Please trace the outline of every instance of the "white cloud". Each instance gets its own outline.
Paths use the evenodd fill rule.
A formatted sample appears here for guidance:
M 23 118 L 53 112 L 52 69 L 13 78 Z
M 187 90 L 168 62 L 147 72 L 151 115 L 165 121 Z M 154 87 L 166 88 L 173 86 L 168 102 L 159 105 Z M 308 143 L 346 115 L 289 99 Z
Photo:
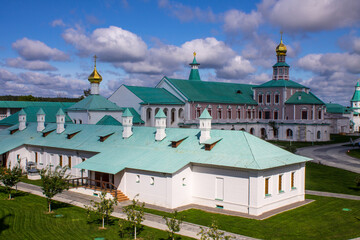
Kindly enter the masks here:
M 87 56 L 95 54 L 103 61 L 110 62 L 134 62 L 142 60 L 145 57 L 147 49 L 147 45 L 140 37 L 133 33 L 115 26 L 111 26 L 108 28 L 99 28 L 95 30 L 89 35 L 87 35 L 80 30 L 71 28 L 66 30 L 63 35 L 66 42 L 75 46 L 81 56 Z
M 49 24 L 53 27 L 59 26 L 62 27 L 66 26 L 62 19 L 57 19 L 53 21 Z
M 244 33 L 249 33 L 255 31 L 263 21 L 262 16 L 259 12 L 253 11 L 251 13 L 247 14 L 241 11 L 234 9 L 227 11 L 224 15 L 224 25 L 223 27 L 225 32 L 232 34 L 235 33 L 235 34 L 240 32 L 240 31 Z
M 15 58 L 12 58 L 6 59 L 6 65 L 11 67 L 39 71 L 55 71 L 58 69 L 46 62 L 37 60 L 32 61 L 28 61 L 23 59 L 19 57 Z
M 50 60 L 59 61 L 65 61 L 69 60 L 69 56 L 63 52 L 55 48 L 51 48 L 44 43 L 40 41 L 36 40 L 32 40 L 27 38 L 23 38 L 23 39 L 18 40 L 12 44 L 12 48 L 16 50 L 20 56 L 21 56 L 27 60 L 37 60 L 46 61 Z
M 275 26 L 280 26 L 287 31 L 317 31 L 333 29 L 358 25 L 360 18 L 360 1 L 356 0 L 315 0 L 264 0 L 261 4 L 258 5 L 258 11 L 262 13 L 263 16 Z
M 217 75 L 219 78 L 232 79 L 236 79 L 241 78 L 251 73 L 254 73 L 256 70 L 249 61 L 240 56 L 235 56 L 237 57 L 232 58 L 228 63 L 218 70 L 216 71 Z

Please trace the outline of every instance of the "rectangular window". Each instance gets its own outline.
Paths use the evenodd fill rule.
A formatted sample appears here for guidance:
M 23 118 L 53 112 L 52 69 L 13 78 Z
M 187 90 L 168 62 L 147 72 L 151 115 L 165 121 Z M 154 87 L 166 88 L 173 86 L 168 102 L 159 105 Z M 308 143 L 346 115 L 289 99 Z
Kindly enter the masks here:
M 218 200 L 223 200 L 224 198 L 224 180 L 225 179 L 221 178 L 216 177 L 216 192 L 215 199 Z
M 222 113 L 220 109 L 218 112 L 218 119 L 222 119 Z
M 150 180 L 150 185 L 154 185 L 154 177 L 151 177 Z
M 295 188 L 295 178 L 294 180 L 295 176 L 295 172 L 292 172 L 291 175 L 291 187 L 292 189 Z
M 182 186 L 186 186 L 186 178 L 182 178 Z
M 228 110 L 228 114 L 227 118 L 230 119 L 231 119 L 231 110 Z
M 279 183 L 278 188 L 279 192 L 283 192 L 282 185 L 282 176 L 284 175 L 279 175 Z
M 274 119 L 278 119 L 278 112 L 276 110 L 274 113 Z
M 308 119 L 307 115 L 307 111 L 305 110 L 304 110 L 301 112 L 302 120 L 307 120 Z
M 263 102 L 263 96 L 264 95 L 260 94 L 258 96 L 258 102 L 261 103 Z
M 270 111 L 264 111 L 264 118 L 266 119 L 270 119 Z
M 322 119 L 322 111 L 320 111 L 322 110 L 318 111 L 318 119 Z
M 265 195 L 268 196 L 269 194 L 269 178 L 265 178 Z
M 262 120 L 262 111 L 259 111 L 258 115 L 260 120 L 261 118 Z
M 208 109 L 209 115 L 212 116 L 212 112 L 211 109 Z
M 62 167 L 63 165 L 63 156 L 61 155 L 59 155 L 59 166 Z
M 239 110 L 237 110 L 237 119 L 240 119 L 241 117 L 241 111 Z
M 271 103 L 271 96 L 272 95 L 268 94 L 266 96 L 266 103 L 269 103 L 267 104 Z
M 35 162 L 37 165 L 38 161 L 38 152 L 35 152 Z
M 20 161 L 20 154 L 17 154 L 17 160 Z
M 250 119 L 251 119 L 251 110 L 248 110 L 247 113 L 247 118 Z
M 196 109 L 196 118 L 199 118 L 201 114 L 201 113 L 200 109 Z
M 274 102 L 277 104 L 279 103 L 279 95 L 277 93 L 275 96 Z
M 68 168 L 70 168 L 71 170 L 72 166 L 72 160 L 71 156 L 68 156 Z
M 140 175 L 136 175 L 136 183 L 140 183 Z

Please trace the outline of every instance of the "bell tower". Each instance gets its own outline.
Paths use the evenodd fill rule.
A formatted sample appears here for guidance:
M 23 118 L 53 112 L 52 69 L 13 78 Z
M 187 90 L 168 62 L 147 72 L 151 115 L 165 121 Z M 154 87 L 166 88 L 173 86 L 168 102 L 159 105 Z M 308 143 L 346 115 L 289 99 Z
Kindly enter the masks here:
M 283 42 L 282 38 L 283 32 L 279 32 L 281 33 L 281 39 L 279 44 L 276 48 L 277 62 L 273 67 L 273 80 L 278 80 L 282 79 L 285 80 L 289 80 L 289 70 L 290 66 L 285 62 L 287 50 L 285 43 L 284 45 Z

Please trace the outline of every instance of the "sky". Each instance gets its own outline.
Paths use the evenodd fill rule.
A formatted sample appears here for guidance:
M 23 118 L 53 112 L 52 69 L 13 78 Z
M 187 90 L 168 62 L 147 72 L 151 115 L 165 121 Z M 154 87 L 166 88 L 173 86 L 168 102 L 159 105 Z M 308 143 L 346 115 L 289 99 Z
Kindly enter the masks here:
M 89 86 L 88 77 L 94 69 L 93 55 L 97 54 L 97 69 L 103 78 L 100 87 L 101 94 L 107 97 L 123 84 L 154 87 L 164 76 L 187 79 L 195 50 L 200 70 L 202 81 L 215 81 L 258 84 L 271 80 L 272 67 L 276 62 L 275 48 L 280 41 L 280 31 L 283 31 L 283 41 L 288 50 L 286 62 L 290 65 L 290 79 L 311 88 L 311 91 L 324 101 L 348 105 L 354 91 L 354 87 L 360 76 L 360 0 L 265 0 L 251 1 L 215 0 L 179 1 L 165 0 L 153 1 L 149 0 L 55 1 L 25 1 L 15 0 L 3 2 L 0 12 L 0 27 L 3 33 L 0 39 L 0 95 L 28 95 L 50 97 L 79 97 Z

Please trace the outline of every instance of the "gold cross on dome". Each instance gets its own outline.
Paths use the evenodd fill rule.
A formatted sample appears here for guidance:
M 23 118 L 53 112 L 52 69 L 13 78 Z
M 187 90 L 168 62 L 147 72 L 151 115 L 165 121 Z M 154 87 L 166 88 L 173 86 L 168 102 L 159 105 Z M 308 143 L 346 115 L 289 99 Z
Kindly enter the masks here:
M 282 32 L 282 30 L 280 31 L 281 37 L 281 42 L 282 40 L 283 30 Z
M 96 68 L 96 62 L 97 56 L 95 54 L 93 58 L 94 58 L 94 65 Z
M 195 58 L 196 56 L 196 52 L 194 50 L 193 54 Z

